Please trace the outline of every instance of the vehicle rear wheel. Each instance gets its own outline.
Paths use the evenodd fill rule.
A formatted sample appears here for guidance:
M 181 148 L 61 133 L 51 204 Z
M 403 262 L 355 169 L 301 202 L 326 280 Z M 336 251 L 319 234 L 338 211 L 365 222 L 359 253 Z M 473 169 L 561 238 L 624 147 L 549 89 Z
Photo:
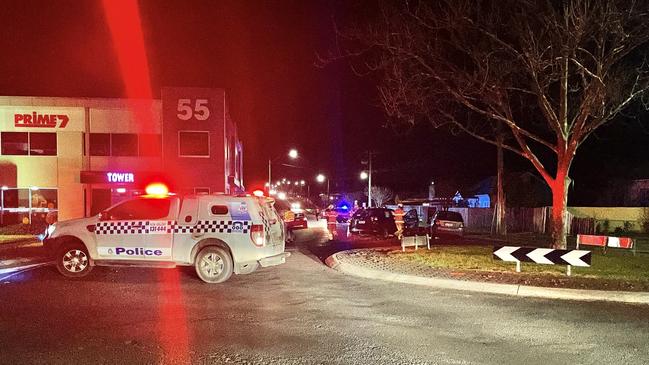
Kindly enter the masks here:
M 213 246 L 209 246 L 202 249 L 198 254 L 195 261 L 196 272 L 200 279 L 208 283 L 219 283 L 224 282 L 229 279 L 233 272 L 233 261 L 229 253 L 224 248 Z
M 87 250 L 83 244 L 79 243 L 70 243 L 68 244 L 64 244 L 58 249 L 55 257 L 57 270 L 63 275 L 70 278 L 79 278 L 88 275 L 92 269 L 90 262 L 90 257 Z

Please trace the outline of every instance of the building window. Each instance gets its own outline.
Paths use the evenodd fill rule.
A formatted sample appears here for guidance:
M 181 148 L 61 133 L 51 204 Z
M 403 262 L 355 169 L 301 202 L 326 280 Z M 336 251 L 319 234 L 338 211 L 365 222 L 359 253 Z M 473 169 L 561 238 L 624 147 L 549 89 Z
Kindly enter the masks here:
M 3 225 L 23 223 L 25 219 L 31 218 L 31 223 L 46 223 L 48 216 L 57 214 L 58 208 L 58 195 L 57 189 L 32 187 L 34 188 L 8 188 L 0 191 L 1 198 L 0 201 L 0 207 L 3 213 Z
M 111 134 L 111 156 L 138 156 L 138 139 L 136 134 Z
M 209 146 L 209 132 L 197 131 L 179 131 L 179 157 L 210 157 Z
M 142 156 L 153 157 L 157 157 L 161 155 L 161 149 L 162 151 L 161 142 L 161 135 L 157 134 L 140 134 L 139 137 L 139 155 Z
M 57 156 L 57 138 L 56 133 L 30 133 L 29 138 L 29 144 L 30 148 L 29 153 L 30 155 Z
M 1 142 L 1 151 L 3 155 L 29 155 L 28 142 L 29 137 L 27 132 L 2 132 L 0 136 Z
M 92 156 L 110 156 L 110 134 L 106 133 L 90 133 L 89 140 L 89 154 Z

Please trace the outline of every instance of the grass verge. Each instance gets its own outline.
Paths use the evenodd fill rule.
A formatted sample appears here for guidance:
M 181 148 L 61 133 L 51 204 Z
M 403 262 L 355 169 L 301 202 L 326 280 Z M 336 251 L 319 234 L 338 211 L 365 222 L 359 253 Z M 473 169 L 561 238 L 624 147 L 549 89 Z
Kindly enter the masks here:
M 398 259 L 416 262 L 430 267 L 444 269 L 489 272 L 515 272 L 515 263 L 506 262 L 492 259 L 492 247 L 468 246 L 435 246 L 430 250 L 422 249 L 404 252 L 398 251 L 391 252 L 390 255 Z M 572 277 L 584 278 L 627 281 L 643 283 L 649 283 L 649 255 L 641 255 L 633 256 L 630 252 L 616 251 L 610 250 L 605 254 L 597 250 L 593 250 L 591 267 L 572 267 Z M 528 274 L 537 274 L 551 276 L 565 276 L 566 267 L 557 265 L 545 265 L 522 262 L 522 272 Z

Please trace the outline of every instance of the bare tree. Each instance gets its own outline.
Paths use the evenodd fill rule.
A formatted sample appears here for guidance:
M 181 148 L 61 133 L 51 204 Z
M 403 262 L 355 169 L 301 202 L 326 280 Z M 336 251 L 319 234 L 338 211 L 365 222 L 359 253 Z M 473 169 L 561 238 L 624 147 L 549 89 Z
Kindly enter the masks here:
M 390 188 L 378 186 L 372 186 L 371 191 L 372 199 L 377 207 L 381 207 L 385 205 L 389 201 L 393 198 L 394 195 L 392 190 Z M 367 187 L 364 192 L 367 194 Z
M 529 160 L 551 189 L 553 194 L 552 227 L 553 247 L 566 248 L 566 217 L 570 167 L 578 148 L 595 130 L 612 121 L 631 104 L 644 101 L 649 84 L 646 54 L 649 31 L 649 3 L 630 0 L 573 0 L 557 1 L 505 0 L 497 1 L 448 0 L 435 2 L 414 1 L 396 5 L 388 2 L 381 5 L 377 20 L 340 29 L 338 53 L 326 59 L 349 58 L 354 70 L 360 73 L 372 72 L 380 77 L 378 92 L 383 107 L 391 120 L 409 123 L 425 121 L 437 126 L 448 125 L 487 143 L 498 145 Z

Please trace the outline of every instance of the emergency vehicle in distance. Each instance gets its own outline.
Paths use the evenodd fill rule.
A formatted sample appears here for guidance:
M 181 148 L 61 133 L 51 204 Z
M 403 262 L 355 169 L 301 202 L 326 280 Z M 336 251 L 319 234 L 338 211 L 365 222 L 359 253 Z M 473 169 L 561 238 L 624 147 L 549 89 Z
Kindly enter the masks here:
M 165 186 L 147 190 L 148 195 L 125 200 L 92 217 L 59 222 L 49 226 L 43 241 L 46 248 L 55 260 L 58 271 L 65 276 L 73 278 L 86 276 L 94 266 L 140 266 L 164 268 L 193 265 L 199 278 L 208 283 L 218 283 L 226 281 L 233 274 L 248 274 L 261 267 L 283 264 L 290 253 L 285 252 L 285 231 L 282 220 L 273 206 L 274 201 L 268 198 L 248 195 L 202 194 L 182 197 L 166 194 Z

